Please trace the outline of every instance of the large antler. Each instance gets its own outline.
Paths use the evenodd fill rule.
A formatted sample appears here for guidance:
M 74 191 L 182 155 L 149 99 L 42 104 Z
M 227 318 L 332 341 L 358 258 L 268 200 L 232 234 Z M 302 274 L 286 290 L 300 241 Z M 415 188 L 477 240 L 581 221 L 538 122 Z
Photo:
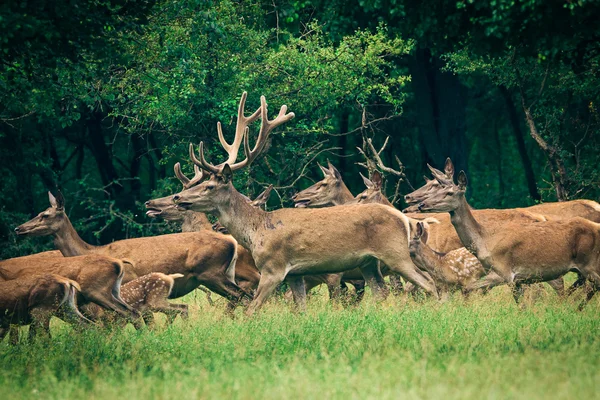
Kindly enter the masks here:
M 184 175 L 181 169 L 181 165 L 178 161 L 174 166 L 174 171 L 176 176 L 182 184 L 184 189 L 188 189 L 194 186 L 203 180 L 208 175 L 205 175 L 204 171 L 196 165 L 194 165 L 194 177 L 191 179 Z
M 263 152 L 266 146 L 269 134 L 278 126 L 292 119 L 295 115 L 293 112 L 287 113 L 287 106 L 283 105 L 280 110 L 278 115 L 274 120 L 269 120 L 266 100 L 264 96 L 261 96 L 261 107 L 251 116 L 245 119 L 251 122 L 256 119 L 255 114 L 260 113 L 261 121 L 261 125 L 257 139 L 254 148 L 250 150 L 248 130 L 247 126 L 244 126 L 244 131 L 242 135 L 244 140 L 244 151 L 246 158 L 242 161 L 235 163 L 237 156 L 237 152 L 229 151 L 234 149 L 238 140 L 238 132 L 236 129 L 236 138 L 231 146 L 223 140 L 219 127 L 219 138 L 223 146 L 228 151 L 229 155 L 227 162 L 233 171 L 240 169 L 249 165 L 255 160 L 257 156 Z M 193 147 L 191 143 L 189 149 L 190 157 L 194 163 L 203 169 L 212 173 L 219 173 L 224 163 L 216 166 L 207 162 L 204 156 L 204 145 L 201 141 L 199 148 L 199 160 L 195 155 Z M 246 92 L 244 92 L 240 106 L 243 115 L 243 103 L 245 102 Z M 238 122 L 240 117 L 238 113 Z M 236 147 L 239 148 L 239 142 Z
M 222 165 L 226 163 L 230 165 L 234 163 L 237 158 L 238 151 L 245 135 L 247 135 L 248 126 L 259 118 L 261 114 L 261 108 L 257 109 L 251 116 L 247 117 L 244 116 L 244 109 L 247 96 L 247 92 L 244 91 L 241 98 L 238 108 L 238 116 L 236 126 L 236 131 L 234 140 L 232 144 L 228 144 L 224 138 L 222 131 L 221 123 L 217 121 L 217 129 L 219 141 L 228 154 L 229 156 L 226 162 L 220 165 Z

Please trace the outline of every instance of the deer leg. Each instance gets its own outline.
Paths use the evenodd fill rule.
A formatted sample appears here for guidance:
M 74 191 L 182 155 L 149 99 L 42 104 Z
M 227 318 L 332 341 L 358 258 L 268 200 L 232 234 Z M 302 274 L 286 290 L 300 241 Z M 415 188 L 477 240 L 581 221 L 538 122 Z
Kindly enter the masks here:
M 41 311 L 32 310 L 32 322 L 30 326 L 28 338 L 29 342 L 32 342 L 37 336 L 41 334 L 46 337 L 50 337 L 50 315 L 45 311 Z
M 0 327 L 0 344 L 2 341 L 8 333 L 10 328 L 11 327 L 1 326 Z
M 376 265 L 376 266 L 373 271 L 374 271 L 374 277 L 377 284 L 381 292 L 383 293 L 384 297 L 388 297 L 389 293 L 388 287 L 381 272 L 381 263 L 378 259 Z
M 600 288 L 600 276 L 596 271 L 592 271 L 583 279 L 588 280 L 588 278 L 591 282 L 591 286 L 587 292 L 586 298 L 578 307 L 579 311 L 582 311 L 586 304 L 593 298 L 595 294 Z
M 288 276 L 286 279 L 291 289 L 295 304 L 298 311 L 302 312 L 306 312 L 306 295 L 305 284 L 304 280 L 302 276 Z
M 364 296 L 365 290 L 365 281 L 353 281 L 350 283 L 354 286 L 355 290 L 355 294 L 356 296 L 354 302 L 355 304 L 359 304 L 362 300 Z
M 519 304 L 523 296 L 524 292 L 524 287 L 523 283 L 519 282 L 514 282 L 511 286 L 511 290 L 515 301 L 518 305 Z
M 262 306 L 264 302 L 275 289 L 285 278 L 285 273 L 277 271 L 273 272 L 263 269 L 261 272 L 261 276 L 254 300 L 252 302 L 245 313 L 249 316 L 255 313 Z
M 586 283 L 586 278 L 579 272 L 577 272 L 578 277 L 576 281 L 568 288 L 566 292 L 566 296 L 569 296 L 573 294 L 575 290 L 582 286 Z
M 144 322 L 147 327 L 153 329 L 151 328 L 155 328 L 156 324 L 154 315 L 153 311 L 149 310 L 147 310 L 142 313 L 142 317 L 141 318 Z M 141 323 L 140 319 L 137 319 L 136 321 L 141 328 Z M 135 329 L 139 329 L 136 325 L 136 324 L 133 325 L 137 328 Z
M 495 273 L 491 273 L 480 279 L 466 286 L 465 290 L 466 294 L 476 290 L 481 289 L 485 292 L 489 291 L 492 288 L 507 283 L 505 279 Z
M 403 290 L 403 285 L 400 276 L 393 274 L 389 276 L 391 292 L 395 295 L 399 295 Z
M 187 320 L 189 317 L 188 305 L 184 304 L 168 304 L 168 307 L 160 307 L 156 310 L 163 313 L 167 316 L 169 324 L 172 324 L 177 316 L 181 316 L 182 319 Z
M 14 324 L 11 324 L 9 328 L 10 337 L 9 341 L 10 340 L 11 345 L 17 345 L 19 341 L 19 326 Z
M 424 289 L 428 293 L 435 297 L 433 298 L 440 299 L 434 282 L 428 279 L 410 260 L 402 259 L 395 263 L 385 262 L 389 267 L 410 282 Z
M 219 276 L 213 279 L 201 282 L 202 284 L 212 291 L 227 299 L 228 300 L 227 309 L 227 313 L 231 314 L 235 309 L 244 296 L 250 296 L 245 292 L 236 284 L 228 280 L 224 274 L 219 274 Z
M 563 297 L 565 293 L 564 286 L 564 281 L 563 277 L 559 277 L 559 278 L 549 281 L 545 282 L 553 289 L 554 289 L 558 296 Z
M 341 281 L 342 277 L 342 274 L 328 274 L 326 279 L 330 300 L 335 301 L 340 300 L 342 293 L 342 285 Z
M 367 284 L 371 289 L 375 298 L 379 300 L 385 300 L 388 294 L 384 287 L 381 287 L 379 282 L 376 276 L 378 274 L 379 270 L 377 263 L 372 263 L 370 262 L 360 267 L 360 270 Z

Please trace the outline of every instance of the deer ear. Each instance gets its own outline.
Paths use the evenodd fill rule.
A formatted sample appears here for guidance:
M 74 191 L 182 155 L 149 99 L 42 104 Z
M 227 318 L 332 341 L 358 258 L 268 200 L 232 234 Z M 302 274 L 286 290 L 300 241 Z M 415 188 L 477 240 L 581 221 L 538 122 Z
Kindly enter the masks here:
M 457 179 L 459 188 L 462 190 L 465 190 L 467 186 L 468 182 L 468 180 L 466 174 L 462 169 L 459 174 Z
M 230 166 L 226 163 L 222 168 L 221 172 L 218 174 L 225 183 L 229 183 L 232 179 L 233 177 L 233 173 Z
M 322 172 L 325 178 L 326 177 L 330 174 L 330 171 L 326 168 L 320 165 L 320 163 L 318 163 L 318 165 Z
M 371 176 L 371 181 L 373 182 L 375 189 L 380 190 L 382 187 L 382 177 L 379 171 L 375 170 Z
M 416 229 L 416 235 L 418 238 L 422 237 L 422 236 L 424 232 L 424 227 L 422 222 L 417 222 Z
M 455 171 L 453 163 L 449 157 L 446 159 L 445 168 L 445 173 L 448 177 L 448 178 L 452 179 Z
M 337 169 L 328 161 L 328 165 L 330 173 L 337 179 L 340 180 L 342 179 L 341 175 Z
M 363 174 L 359 172 L 360 176 L 361 176 L 366 187 L 370 189 L 371 188 L 374 186 L 374 183 L 363 175 Z
M 50 205 L 54 208 L 58 208 L 57 201 L 53 194 L 49 191 L 48 190 L 48 194 Z
M 57 208 L 59 210 L 63 210 L 65 205 L 65 200 L 63 195 L 61 191 L 59 190 L 57 190 L 57 194 L 56 198 Z
M 256 206 L 259 207 L 267 203 L 274 185 L 269 185 L 263 192 L 256 197 L 252 203 Z

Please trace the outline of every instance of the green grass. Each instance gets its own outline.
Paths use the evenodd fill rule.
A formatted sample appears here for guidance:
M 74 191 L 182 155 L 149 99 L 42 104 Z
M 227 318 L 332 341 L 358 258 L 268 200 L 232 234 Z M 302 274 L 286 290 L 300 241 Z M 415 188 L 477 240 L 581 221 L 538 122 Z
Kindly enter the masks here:
M 582 313 L 576 310 L 579 299 L 562 300 L 543 290 L 536 290 L 537 301 L 528 300 L 525 310 L 516 306 L 506 288 L 498 288 L 487 296 L 478 296 L 465 300 L 457 296 L 443 304 L 428 300 L 417 302 L 403 296 L 391 297 L 380 305 L 368 300 L 359 306 L 347 309 L 328 303 L 323 290 L 310 299 L 307 313 L 299 315 L 283 300 L 272 300 L 259 315 L 248 319 L 239 311 L 234 320 L 223 315 L 224 302 L 210 307 L 200 292 L 186 299 L 192 306 L 190 321 L 177 320 L 173 326 L 137 332 L 130 326 L 109 331 L 96 329 L 77 334 L 68 326 L 57 321 L 53 323 L 53 338 L 31 344 L 9 345 L 7 340 L 0 344 L 0 399 L 41 398 L 124 398 L 128 400 L 154 398 L 174 399 L 193 398 L 423 398 L 590 398 L 598 393 L 600 378 L 599 305 L 596 298 Z

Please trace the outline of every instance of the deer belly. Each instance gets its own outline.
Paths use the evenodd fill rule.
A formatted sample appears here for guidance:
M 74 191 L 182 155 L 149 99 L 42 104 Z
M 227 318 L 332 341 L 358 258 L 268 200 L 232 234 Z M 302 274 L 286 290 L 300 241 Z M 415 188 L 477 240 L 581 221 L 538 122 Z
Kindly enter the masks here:
M 346 255 L 338 258 L 334 258 L 314 260 L 296 260 L 295 262 L 288 264 L 287 270 L 287 274 L 292 276 L 299 275 L 310 275 L 328 273 L 337 273 L 352 270 L 368 264 L 369 262 L 373 262 L 375 259 L 368 256 L 351 256 Z

